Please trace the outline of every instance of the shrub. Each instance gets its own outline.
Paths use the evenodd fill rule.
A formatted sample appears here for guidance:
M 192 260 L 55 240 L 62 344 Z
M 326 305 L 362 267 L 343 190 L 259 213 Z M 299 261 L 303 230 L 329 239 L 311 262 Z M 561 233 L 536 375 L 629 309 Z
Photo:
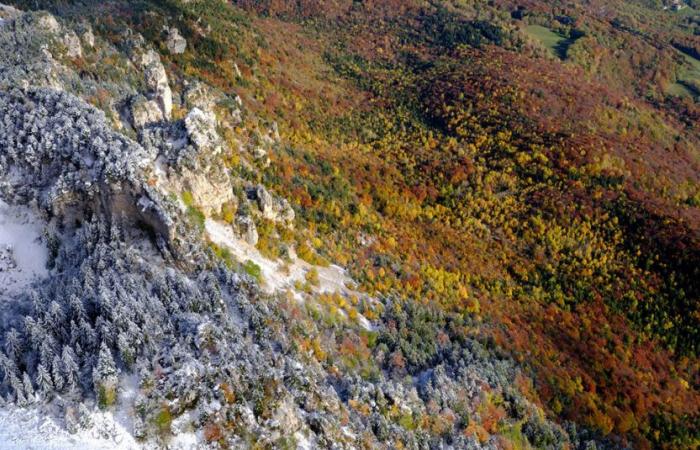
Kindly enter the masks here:
M 101 409 L 106 409 L 113 405 L 116 402 L 117 394 L 116 386 L 110 384 L 102 383 L 97 388 L 97 393 L 98 407 Z
M 165 434 L 170 432 L 172 420 L 172 416 L 168 407 L 167 406 L 163 406 L 155 417 L 154 422 L 157 429 L 160 434 Z
M 318 286 L 320 282 L 318 270 L 316 268 L 312 268 L 306 272 L 305 277 L 306 282 L 313 286 Z
M 188 191 L 183 191 L 185 192 L 182 192 L 181 198 L 184 204 L 189 207 L 193 207 L 194 201 L 192 193 Z
M 262 278 L 261 267 L 254 262 L 248 259 L 243 266 L 244 271 L 259 282 L 260 282 Z
M 234 224 L 235 216 L 237 209 L 236 203 L 230 201 L 223 204 L 221 208 L 221 217 L 223 221 L 229 224 Z
M 190 221 L 192 221 L 199 231 L 203 231 L 205 227 L 205 222 L 206 218 L 204 214 L 197 208 L 192 206 L 188 206 L 187 211 L 187 215 Z

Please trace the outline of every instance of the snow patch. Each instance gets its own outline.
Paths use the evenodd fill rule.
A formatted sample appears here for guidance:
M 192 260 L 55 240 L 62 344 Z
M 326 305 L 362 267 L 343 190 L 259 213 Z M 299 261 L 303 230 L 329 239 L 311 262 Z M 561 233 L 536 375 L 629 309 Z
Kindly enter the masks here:
M 36 408 L 19 408 L 5 407 L 0 410 L 0 448 L 7 450 L 81 450 L 85 449 L 102 450 L 122 449 L 127 450 L 142 448 L 124 427 L 116 421 L 111 413 L 97 412 L 91 415 L 92 426 L 75 434 L 71 434 L 59 423 L 50 416 Z
M 0 199 L 0 296 L 7 294 L 12 295 L 21 291 L 35 280 L 46 277 L 49 273 L 46 267 L 48 259 L 48 250 L 43 238 L 44 221 L 28 207 L 10 205 Z
M 89 416 L 89 427 L 72 434 L 68 432 L 62 419 L 56 419 L 57 413 L 51 406 L 22 408 L 10 404 L 0 408 L 0 450 L 133 450 L 154 450 L 162 448 L 157 442 L 138 442 L 133 436 L 133 406 L 139 390 L 138 376 L 132 374 L 123 378 L 120 384 L 119 402 L 113 411 L 93 410 Z M 174 434 L 168 444 L 168 448 L 174 450 L 193 450 L 201 448 L 201 440 L 191 426 L 193 418 L 189 412 L 173 420 Z

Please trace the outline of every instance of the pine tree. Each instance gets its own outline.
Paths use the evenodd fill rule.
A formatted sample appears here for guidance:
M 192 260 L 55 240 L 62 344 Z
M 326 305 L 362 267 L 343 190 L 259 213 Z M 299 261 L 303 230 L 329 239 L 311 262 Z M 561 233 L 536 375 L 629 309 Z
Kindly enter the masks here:
M 17 356 L 21 353 L 21 346 L 20 335 L 15 328 L 11 328 L 8 332 L 5 333 L 5 349 L 9 358 L 15 360 Z
M 87 321 L 83 320 L 80 323 L 80 335 L 79 342 L 87 349 L 93 348 L 96 343 L 96 334 L 94 330 Z
M 24 406 L 28 404 L 28 402 L 24 393 L 24 386 L 17 376 L 12 376 L 11 381 L 10 379 L 10 384 L 14 392 L 15 397 L 15 401 L 18 406 Z
M 0 352 L 0 373 L 4 379 L 8 380 L 15 375 L 16 370 L 16 366 L 12 360 L 3 353 Z
M 56 301 L 52 301 L 49 307 L 49 310 L 47 316 L 47 325 L 50 329 L 54 331 L 60 329 L 65 320 L 64 313 L 62 308 Z
M 108 407 L 114 403 L 116 399 L 118 379 L 117 376 L 117 370 L 110 349 L 104 341 L 101 345 L 97 363 L 93 370 L 93 381 L 98 400 L 98 404 L 102 408 Z
M 34 390 L 31 379 L 26 371 L 23 374 L 22 383 L 24 390 L 25 397 L 28 403 L 33 403 L 35 399 Z
M 135 356 L 133 350 L 126 333 L 119 333 L 117 340 L 117 343 L 122 361 L 129 367 L 133 364 L 135 360 Z
M 54 386 L 49 372 L 43 364 L 40 364 L 37 366 L 36 383 L 44 398 L 45 398 L 54 390 Z
M 78 386 L 79 368 L 76 362 L 75 354 L 70 347 L 64 345 L 61 360 L 62 360 L 66 382 L 70 390 L 77 388 Z
M 77 295 L 73 294 L 69 297 L 69 303 L 71 314 L 72 319 L 80 321 L 85 319 L 86 316 L 84 308 L 83 303 Z
M 52 377 L 55 388 L 58 391 L 62 391 L 64 384 L 64 380 L 62 372 L 61 360 L 57 354 L 53 359 L 52 366 Z
M 42 364 L 48 367 L 52 360 L 54 356 L 54 352 L 49 341 L 49 339 L 45 339 L 42 343 L 40 349 L 40 360 Z

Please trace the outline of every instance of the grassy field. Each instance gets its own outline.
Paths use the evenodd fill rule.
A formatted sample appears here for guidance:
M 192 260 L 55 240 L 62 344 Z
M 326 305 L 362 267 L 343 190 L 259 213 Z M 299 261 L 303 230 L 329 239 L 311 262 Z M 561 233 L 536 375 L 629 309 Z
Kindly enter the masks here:
M 531 36 L 542 42 L 542 44 L 553 52 L 561 59 L 566 59 L 566 52 L 568 48 L 573 42 L 573 40 L 540 25 L 530 25 L 526 27 L 526 32 Z
M 683 75 L 684 79 L 693 80 L 700 80 L 700 60 L 689 55 L 684 54 L 685 59 L 689 66 L 689 67 Z
M 685 59 L 686 63 L 684 70 L 680 73 L 678 81 L 670 85 L 668 89 L 669 94 L 677 96 L 687 96 L 694 97 L 698 94 L 689 86 L 693 83 L 698 84 L 700 83 L 700 60 L 685 53 L 679 51 Z

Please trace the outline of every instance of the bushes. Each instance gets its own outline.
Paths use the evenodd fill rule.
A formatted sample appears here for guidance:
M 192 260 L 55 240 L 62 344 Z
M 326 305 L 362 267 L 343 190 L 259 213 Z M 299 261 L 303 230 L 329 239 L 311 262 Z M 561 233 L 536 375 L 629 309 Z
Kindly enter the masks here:
M 237 209 L 236 202 L 230 201 L 223 204 L 221 208 L 221 216 L 222 220 L 230 225 L 234 223 Z
M 97 386 L 97 401 L 99 409 L 106 409 L 115 404 L 117 397 L 117 390 L 115 385 L 99 383 Z
M 244 271 L 259 282 L 262 281 L 262 274 L 260 266 L 251 260 L 247 260 L 243 266 Z
M 234 268 L 235 264 L 235 261 L 231 252 L 228 248 L 220 246 L 214 243 L 208 242 L 209 247 L 217 258 L 221 259 L 228 268 Z
M 323 267 L 327 267 L 329 265 L 329 261 L 315 252 L 313 250 L 306 242 L 307 241 L 303 241 L 297 244 L 296 249 L 297 256 L 310 264 Z
M 312 286 L 318 287 L 320 282 L 319 278 L 319 274 L 317 269 L 312 267 L 312 268 L 307 271 L 305 275 L 305 278 L 306 282 Z
M 193 206 L 188 206 L 186 212 L 188 218 L 196 227 L 200 232 L 204 231 L 205 227 L 205 222 L 206 218 L 204 214 L 200 210 Z
M 171 413 L 167 405 L 163 405 L 157 413 L 154 418 L 154 423 L 159 433 L 164 435 L 166 434 L 170 434 L 171 431 L 172 417 Z

